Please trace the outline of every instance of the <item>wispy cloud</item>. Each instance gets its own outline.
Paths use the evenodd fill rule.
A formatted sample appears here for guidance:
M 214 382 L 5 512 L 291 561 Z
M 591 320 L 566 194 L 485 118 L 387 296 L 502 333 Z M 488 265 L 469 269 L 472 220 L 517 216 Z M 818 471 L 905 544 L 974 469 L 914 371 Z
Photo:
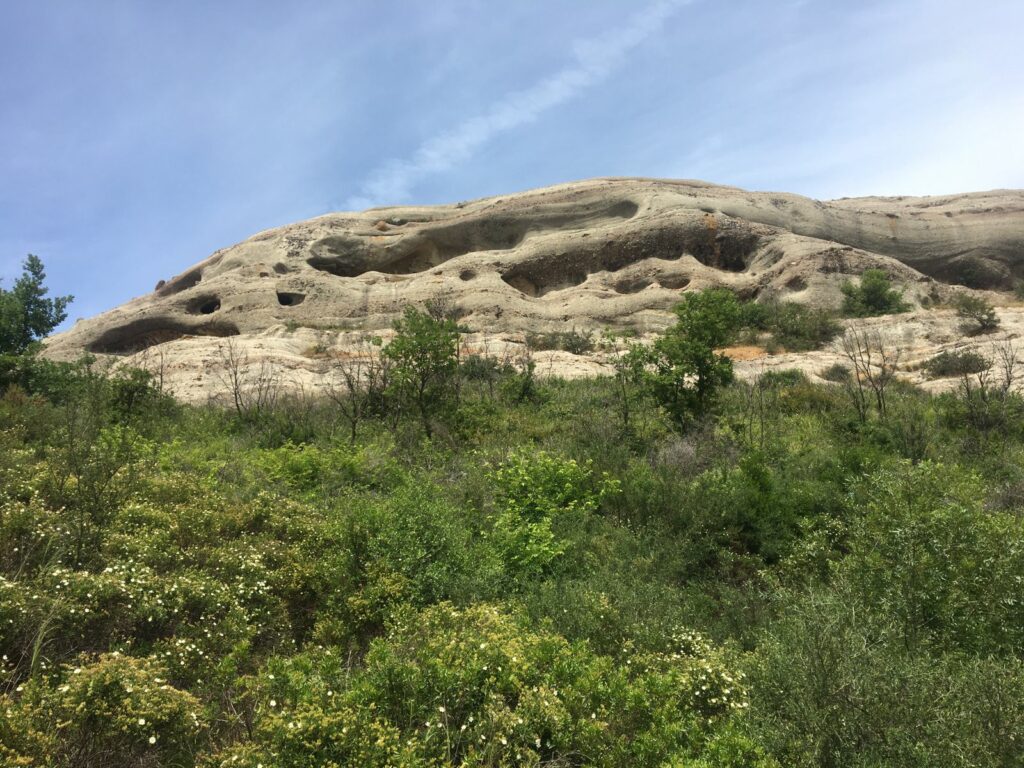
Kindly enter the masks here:
M 658 0 L 631 18 L 626 25 L 596 37 L 575 42 L 570 64 L 523 90 L 508 93 L 480 114 L 467 118 L 448 130 L 427 140 L 409 157 L 388 160 L 373 171 L 360 187 L 359 193 L 348 198 L 344 207 L 352 211 L 378 205 L 398 203 L 409 199 L 415 186 L 426 177 L 446 171 L 469 159 L 484 145 L 499 135 L 536 120 L 546 111 L 563 103 L 607 77 L 630 52 L 659 30 L 668 18 L 692 0 Z

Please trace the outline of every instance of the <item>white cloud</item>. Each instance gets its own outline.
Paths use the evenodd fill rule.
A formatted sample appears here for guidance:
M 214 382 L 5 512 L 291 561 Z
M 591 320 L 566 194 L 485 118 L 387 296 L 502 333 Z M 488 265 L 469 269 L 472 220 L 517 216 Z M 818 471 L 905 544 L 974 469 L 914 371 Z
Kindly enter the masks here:
M 540 80 L 525 90 L 508 93 L 480 114 L 464 120 L 449 130 L 427 140 L 407 159 L 390 159 L 377 168 L 361 186 L 359 194 L 347 198 L 346 209 L 356 210 L 378 205 L 397 203 L 408 199 L 417 183 L 432 174 L 441 173 L 469 159 L 485 144 L 498 135 L 534 121 L 546 111 L 563 103 L 602 80 L 635 48 L 660 29 L 667 19 L 690 0 L 658 0 L 633 17 L 626 25 L 594 38 L 574 43 L 571 62 L 564 68 Z

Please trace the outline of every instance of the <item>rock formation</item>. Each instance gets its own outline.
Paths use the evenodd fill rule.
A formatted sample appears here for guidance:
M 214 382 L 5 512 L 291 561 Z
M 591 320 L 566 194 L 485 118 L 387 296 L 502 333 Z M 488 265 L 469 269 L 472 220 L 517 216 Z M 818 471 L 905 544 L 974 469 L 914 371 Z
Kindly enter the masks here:
M 404 306 L 442 297 L 457 309 L 461 324 L 483 335 L 575 328 L 630 327 L 641 333 L 665 327 L 682 290 L 727 285 L 746 298 L 772 297 L 821 305 L 838 305 L 840 284 L 873 266 L 887 270 L 913 303 L 948 296 L 952 282 L 983 289 L 1009 289 L 1024 273 L 1024 191 L 998 191 L 938 197 L 859 198 L 822 202 L 790 194 L 752 192 L 700 182 L 639 179 L 597 179 L 452 205 L 378 208 L 358 213 L 330 214 L 261 233 L 220 251 L 142 296 L 49 339 L 46 354 L 57 359 L 73 359 L 85 353 L 131 361 L 159 350 L 193 400 L 210 387 L 188 387 L 186 380 L 201 381 L 224 337 L 237 337 L 257 354 L 288 369 L 308 368 L 309 347 L 329 350 L 352 342 L 352 332 L 385 329 Z

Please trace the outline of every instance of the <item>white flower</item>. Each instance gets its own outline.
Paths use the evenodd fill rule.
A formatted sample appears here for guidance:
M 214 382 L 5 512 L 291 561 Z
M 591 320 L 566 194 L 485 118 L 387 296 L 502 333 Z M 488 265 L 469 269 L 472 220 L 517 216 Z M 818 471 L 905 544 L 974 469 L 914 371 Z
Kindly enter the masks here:
M 139 719 L 138 717 L 138 723 L 141 727 L 141 725 L 145 725 L 146 721 L 145 718 L 140 717 Z
M 277 703 L 276 700 L 272 699 L 271 699 L 269 703 L 270 707 L 276 707 Z
M 151 735 L 148 740 L 149 745 L 153 745 L 156 743 L 157 739 L 156 735 Z

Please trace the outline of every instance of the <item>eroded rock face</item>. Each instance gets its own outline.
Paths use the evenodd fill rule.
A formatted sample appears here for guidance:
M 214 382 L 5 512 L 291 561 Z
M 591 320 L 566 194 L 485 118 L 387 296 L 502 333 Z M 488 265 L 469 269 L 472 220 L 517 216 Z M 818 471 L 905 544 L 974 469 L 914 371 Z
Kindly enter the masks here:
M 360 213 L 331 214 L 265 232 L 216 253 L 145 295 L 49 339 L 46 354 L 68 360 L 83 353 L 130 358 L 148 350 L 172 351 L 185 374 L 190 349 L 197 362 L 226 337 L 271 338 L 299 332 L 328 347 L 341 343 L 346 331 L 386 329 L 404 306 L 443 296 L 457 308 L 464 326 L 489 334 L 627 325 L 641 332 L 661 329 L 671 321 L 667 312 L 685 290 L 727 285 L 748 298 L 771 296 L 815 304 L 836 305 L 841 282 L 873 266 L 887 270 L 912 301 L 943 296 L 954 281 L 980 288 L 1007 289 L 1024 274 L 1024 191 L 1002 191 L 930 198 L 863 198 L 821 202 L 789 194 L 757 193 L 693 181 L 598 179 L 447 206 L 378 208 Z

